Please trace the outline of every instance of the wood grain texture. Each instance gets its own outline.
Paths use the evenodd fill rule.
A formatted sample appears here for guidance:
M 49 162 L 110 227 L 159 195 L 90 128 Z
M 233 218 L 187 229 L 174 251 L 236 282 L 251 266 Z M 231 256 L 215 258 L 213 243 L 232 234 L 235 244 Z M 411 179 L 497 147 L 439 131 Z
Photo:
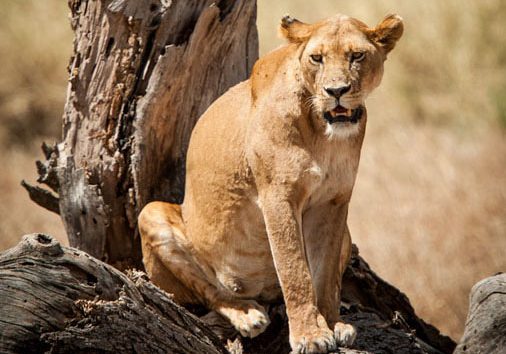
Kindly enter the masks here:
M 216 336 L 195 317 L 173 302 L 168 295 L 150 283 L 141 275 L 134 273 L 129 277 L 112 267 L 76 249 L 63 247 L 55 240 L 45 235 L 36 234 L 26 236 L 16 247 L 0 254 L 0 353 L 88 353 L 92 352 L 113 353 L 222 353 L 226 352 Z
M 74 50 L 69 67 L 69 84 L 63 118 L 63 141 L 52 147 L 45 147 L 46 162 L 38 162 L 39 181 L 54 190 L 58 195 L 24 184 L 33 201 L 61 215 L 71 245 L 120 268 L 133 265 L 141 268 L 141 252 L 136 227 L 138 213 L 147 202 L 154 200 L 181 202 L 183 197 L 185 156 L 190 134 L 198 118 L 212 102 L 230 87 L 247 78 L 258 55 L 258 38 L 256 28 L 256 0 L 172 0 L 137 1 L 133 0 L 70 0 L 71 25 L 75 33 Z
M 209 314 L 203 309 L 192 309 L 193 313 L 174 303 L 169 295 L 148 281 L 143 272 L 129 271 L 127 275 L 79 250 L 62 246 L 48 235 L 35 234 L 25 236 L 17 246 L 0 254 L 0 353 L 7 353 L 200 353 L 225 353 L 227 348 L 233 353 L 265 353 L 282 354 L 290 352 L 286 312 L 283 304 L 272 305 L 269 309 L 271 324 L 264 333 L 254 339 L 241 338 L 220 316 Z M 354 283 L 354 289 L 361 289 L 365 278 L 370 286 L 359 296 L 347 297 L 341 310 L 344 320 L 357 326 L 358 336 L 352 349 L 340 349 L 338 353 L 350 354 L 385 353 L 436 354 L 453 352 L 452 342 L 409 311 L 409 302 L 405 296 L 375 275 L 355 251 L 346 276 L 345 288 Z M 423 331 L 412 329 L 417 322 Z M 425 336 L 432 331 L 433 336 Z

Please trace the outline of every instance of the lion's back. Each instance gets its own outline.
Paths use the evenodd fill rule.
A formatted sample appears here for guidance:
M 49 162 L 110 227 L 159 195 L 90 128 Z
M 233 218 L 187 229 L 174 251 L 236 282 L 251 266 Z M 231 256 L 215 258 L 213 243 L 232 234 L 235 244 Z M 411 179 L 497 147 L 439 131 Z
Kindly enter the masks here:
M 248 169 L 245 158 L 244 149 L 250 109 L 250 89 L 249 82 L 245 81 L 230 89 L 213 103 L 201 117 L 193 130 L 187 154 L 185 195 L 184 208 L 187 213 L 196 212 L 202 217 L 201 210 L 204 209 L 211 214 L 219 211 L 213 209 L 220 208 L 223 203 L 233 203 L 233 199 L 239 197 L 229 192 L 233 188 L 237 194 L 245 194 L 250 187 L 248 183 Z M 216 205 L 213 200 L 221 202 Z
M 250 94 L 249 81 L 244 81 L 231 88 L 221 96 L 206 110 L 197 123 L 192 133 L 188 150 L 187 163 L 187 169 L 189 173 L 194 169 L 199 169 L 211 165 L 222 165 L 228 169 L 232 161 L 224 161 L 231 158 L 236 158 L 235 154 L 243 149 L 245 135 L 247 127 L 249 109 L 250 105 Z M 218 168 L 218 166 L 213 166 L 213 169 Z M 210 160 L 211 156 L 213 161 Z

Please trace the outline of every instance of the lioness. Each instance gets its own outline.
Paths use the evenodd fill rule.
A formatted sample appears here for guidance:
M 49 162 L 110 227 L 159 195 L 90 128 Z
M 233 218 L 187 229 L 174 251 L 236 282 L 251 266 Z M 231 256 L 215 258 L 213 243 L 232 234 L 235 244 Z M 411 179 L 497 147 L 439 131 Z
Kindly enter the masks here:
M 212 104 L 199 120 L 191 136 L 187 158 L 185 201 L 181 206 L 162 202 L 149 203 L 138 216 L 146 271 L 155 283 L 175 296 L 176 301 L 183 304 L 202 304 L 226 317 L 243 336 L 254 337 L 263 332 L 270 322 L 263 305 L 283 297 L 289 321 L 291 347 L 295 353 L 320 353 L 335 349 L 337 345 L 351 345 L 355 336 L 354 327 L 339 320 L 341 278 L 350 256 L 351 239 L 347 224 L 348 206 L 355 180 L 366 123 L 365 97 L 381 82 L 384 60 L 403 33 L 403 24 L 400 16 L 390 15 L 374 28 L 348 16 L 338 15 L 315 24 L 306 24 L 287 16 L 282 19 L 281 32 L 289 43 L 258 60 L 249 79 L 232 88 Z

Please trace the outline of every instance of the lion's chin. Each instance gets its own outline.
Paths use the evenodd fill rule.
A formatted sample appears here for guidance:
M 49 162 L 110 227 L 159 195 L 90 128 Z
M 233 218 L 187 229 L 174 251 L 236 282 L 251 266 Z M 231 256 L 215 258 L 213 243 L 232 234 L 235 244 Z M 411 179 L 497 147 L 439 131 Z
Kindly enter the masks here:
M 331 110 L 323 113 L 323 117 L 329 124 L 342 123 L 347 123 L 356 124 L 361 118 L 363 114 L 363 108 L 360 106 L 354 109 L 346 108 L 340 105 L 339 105 Z
M 347 122 L 336 124 L 326 123 L 325 132 L 325 136 L 330 140 L 337 140 L 350 138 L 357 135 L 360 131 L 360 125 L 355 123 Z

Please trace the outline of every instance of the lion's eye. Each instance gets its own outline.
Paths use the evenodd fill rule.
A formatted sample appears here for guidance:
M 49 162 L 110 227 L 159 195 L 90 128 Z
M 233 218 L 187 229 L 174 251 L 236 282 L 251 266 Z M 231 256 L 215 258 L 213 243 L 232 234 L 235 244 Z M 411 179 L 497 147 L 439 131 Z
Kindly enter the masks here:
M 351 61 L 358 62 L 362 61 L 365 57 L 365 52 L 353 52 L 351 55 Z
M 318 55 L 314 54 L 315 55 L 310 55 L 310 59 L 315 63 L 321 63 L 323 62 L 323 58 L 322 55 Z

